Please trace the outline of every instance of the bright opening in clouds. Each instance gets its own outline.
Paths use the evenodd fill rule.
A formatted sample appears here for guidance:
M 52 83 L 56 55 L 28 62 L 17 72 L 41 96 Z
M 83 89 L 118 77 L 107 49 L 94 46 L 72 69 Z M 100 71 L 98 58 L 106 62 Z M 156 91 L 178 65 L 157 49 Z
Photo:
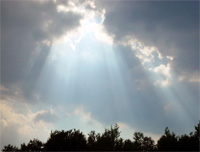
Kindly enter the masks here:
M 68 130 L 74 128 L 79 129 L 86 134 L 93 130 L 100 132 L 111 125 L 118 123 L 122 132 L 122 137 L 132 139 L 133 131 L 141 131 L 157 140 L 163 132 L 166 125 L 178 134 L 189 133 L 199 120 L 199 2 L 195 1 L 99 1 L 87 0 L 83 1 L 45 1 L 1 1 L 1 108 L 1 148 L 8 144 L 18 145 L 33 138 L 38 138 L 45 142 L 52 130 Z

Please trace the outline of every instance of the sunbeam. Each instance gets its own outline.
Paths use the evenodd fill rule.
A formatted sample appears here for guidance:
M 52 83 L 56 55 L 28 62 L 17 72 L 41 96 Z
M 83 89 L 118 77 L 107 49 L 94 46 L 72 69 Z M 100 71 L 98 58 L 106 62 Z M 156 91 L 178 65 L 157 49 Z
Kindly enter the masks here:
M 1 83 L 0 88 L 2 112 L 0 120 L 1 124 L 2 146 L 13 144 L 19 145 L 24 142 L 28 142 L 29 139 L 38 138 L 45 141 L 53 129 L 69 130 L 73 128 L 82 130 L 86 134 L 93 130 L 102 132 L 107 127 L 116 123 L 123 129 L 122 137 L 132 139 L 139 134 L 132 134 L 136 131 L 141 131 L 148 135 L 152 136 L 154 140 L 158 140 L 167 126 L 179 135 L 189 133 L 199 121 L 199 15 L 198 2 L 181 2 L 115 1 L 109 0 L 103 1 L 89 0 L 79 1 L 75 0 L 19 1 L 7 1 L 2 1 L 1 22 Z M 132 142 L 119 140 L 123 146 Z M 158 145 L 157 150 L 161 150 Z

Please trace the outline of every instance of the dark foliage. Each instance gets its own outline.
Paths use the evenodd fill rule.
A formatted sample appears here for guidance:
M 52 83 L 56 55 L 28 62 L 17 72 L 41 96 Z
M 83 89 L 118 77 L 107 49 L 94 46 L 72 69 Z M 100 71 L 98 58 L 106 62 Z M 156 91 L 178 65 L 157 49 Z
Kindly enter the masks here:
M 43 144 L 40 140 L 36 139 L 33 139 L 32 141 L 31 139 L 27 145 L 25 143 L 21 144 L 21 149 L 19 150 L 24 151 L 43 151 L 44 149 L 44 142 Z
M 133 151 L 134 150 L 133 147 L 133 142 L 130 140 L 128 139 L 124 141 L 123 150 L 124 151 Z
M 196 127 L 195 125 L 195 131 L 190 133 L 189 136 L 185 134 L 179 137 L 177 136 L 167 128 L 165 130 L 164 135 L 162 135 L 156 145 L 151 137 L 146 137 L 143 133 L 139 132 L 135 132 L 133 135 L 133 142 L 129 139 L 124 140 L 120 137 L 120 133 L 119 128 L 117 124 L 113 127 L 112 125 L 110 129 L 106 129 L 102 134 L 91 131 L 88 135 L 87 140 L 83 133 L 78 130 L 73 129 L 68 131 L 57 131 L 51 132 L 50 136 L 46 143 L 44 143 L 37 139 L 30 140 L 27 144 L 23 143 L 20 148 L 10 145 L 4 146 L 3 151 L 13 151 L 11 152 L 20 151 L 199 151 L 199 139 L 200 121 Z
M 2 151 L 13 151 L 11 152 L 19 151 L 19 149 L 15 146 L 13 146 L 9 144 L 10 145 L 4 146 L 4 147 Z
M 174 133 L 172 132 L 171 134 L 170 131 L 168 128 L 168 126 L 165 130 L 165 134 L 161 136 L 161 137 L 158 141 L 158 142 L 157 146 L 159 151 L 165 151 L 163 150 L 169 151 L 173 151 L 173 150 L 177 151 L 178 149 L 178 139 Z
M 77 130 L 73 129 L 75 130 L 71 130 L 64 132 L 66 131 L 57 131 L 51 132 L 50 137 L 47 141 L 45 145 L 45 150 L 48 151 L 65 151 L 69 150 L 70 151 L 74 151 L 87 150 L 87 147 L 85 135 L 83 135 L 83 133 L 78 130 Z

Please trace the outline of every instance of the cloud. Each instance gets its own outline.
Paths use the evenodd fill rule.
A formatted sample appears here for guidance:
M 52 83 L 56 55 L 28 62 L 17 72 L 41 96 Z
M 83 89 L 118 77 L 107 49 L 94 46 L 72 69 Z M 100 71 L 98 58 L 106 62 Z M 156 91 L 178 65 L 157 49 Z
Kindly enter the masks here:
M 1 123 L 3 127 L 1 133 L 4 144 L 10 143 L 18 144 L 28 140 L 33 137 L 45 140 L 50 129 L 70 129 L 75 128 L 80 129 L 85 133 L 97 128 L 97 132 L 110 125 L 119 122 L 121 127 L 128 130 L 126 134 L 138 130 L 156 135 L 163 133 L 163 129 L 168 126 L 177 132 L 182 133 L 192 129 L 198 119 L 199 84 L 198 54 L 198 8 L 195 2 L 172 2 L 100 1 L 85 1 L 81 3 L 77 1 L 38 1 L 24 2 L 2 1 L 2 46 L 1 75 L 2 81 L 1 88 L 1 103 L 4 108 Z
M 49 111 L 44 111 L 46 110 L 38 112 L 34 118 L 34 120 L 35 122 L 42 121 L 49 123 L 53 123 L 59 118 L 55 115 L 57 114 L 53 114 L 55 113 L 51 110 Z
M 104 16 L 105 18 L 103 24 L 106 31 L 113 39 L 113 43 L 115 47 L 116 56 L 120 55 L 121 58 L 124 62 L 127 69 L 120 71 L 127 80 L 127 73 L 130 73 L 129 85 L 123 82 L 128 90 L 124 91 L 131 96 L 122 99 L 121 103 L 115 100 L 113 110 L 110 110 L 112 99 L 109 98 L 110 102 L 101 101 L 102 106 L 96 102 L 101 109 L 105 109 L 105 113 L 101 113 L 101 110 L 95 110 L 91 113 L 97 118 L 102 121 L 111 122 L 114 120 L 121 121 L 135 127 L 144 127 L 143 129 L 151 130 L 153 132 L 162 132 L 158 129 L 163 128 L 168 125 L 176 127 L 181 124 L 183 119 L 180 115 L 175 118 L 182 121 L 180 122 L 171 119 L 172 116 L 165 115 L 164 111 L 165 103 L 168 103 L 170 98 L 176 98 L 175 102 L 187 102 L 187 107 L 195 107 L 196 103 L 199 99 L 197 95 L 198 90 L 194 85 L 190 84 L 189 86 L 178 82 L 177 77 L 185 75 L 190 75 L 190 73 L 199 73 L 199 68 L 198 33 L 199 29 L 198 24 L 198 2 L 147 2 L 128 1 L 124 2 L 120 1 L 115 2 L 111 1 L 96 1 L 97 8 L 104 8 L 106 12 Z M 181 99 L 178 97 L 182 95 L 181 91 L 174 92 L 169 90 L 181 90 L 181 88 L 196 90 L 194 98 L 191 95 L 190 91 L 184 94 L 185 99 Z M 192 117 L 196 119 L 193 123 L 198 119 L 197 112 L 192 111 L 192 116 L 186 112 L 189 116 L 188 121 Z M 146 119 L 151 113 L 152 118 L 151 119 L 154 123 L 150 122 Z M 186 105 L 182 103 L 181 108 L 185 109 Z M 122 67 L 122 62 L 118 60 L 117 61 Z M 195 75 L 192 80 L 197 80 Z M 164 126 L 157 127 L 160 123 Z M 125 90 L 119 89 L 121 93 Z M 153 124 L 157 124 L 157 126 L 150 126 Z M 129 104 L 129 107 L 124 106 Z M 142 117 L 140 119 L 136 117 Z
M 94 126 L 89 128 L 92 130 L 95 130 L 93 129 L 97 127 L 99 128 L 104 129 L 104 125 L 99 122 L 100 121 L 96 120 L 92 117 L 90 112 L 86 112 L 83 107 L 76 107 L 73 111 L 73 116 L 76 117 L 80 117 L 81 121 L 85 124 L 83 125 L 90 126 Z
M 12 104 L 12 103 L 16 103 L 19 102 L 21 104 L 28 104 L 26 103 L 32 104 L 36 104 L 40 102 L 40 94 L 34 93 L 31 94 L 30 98 L 27 99 L 25 93 L 27 92 L 21 88 L 20 87 L 19 85 L 15 85 L 13 84 L 9 86 L 5 86 L 1 84 L 0 86 L 1 96 L 1 100 L 8 101 Z
M 2 35 L 1 57 L 2 57 L 1 64 L 1 76 L 2 84 L 6 87 L 12 87 L 14 83 L 15 85 L 23 90 L 24 95 L 28 98 L 32 98 L 35 93 L 36 84 L 39 78 L 50 53 L 54 43 L 67 37 L 67 39 L 73 48 L 75 48 L 75 46 L 81 39 L 80 35 L 77 40 L 77 34 L 79 35 L 81 30 L 83 30 L 82 23 L 89 18 L 91 20 L 95 16 L 101 20 L 102 12 L 101 10 L 95 10 L 95 6 L 93 1 L 84 1 L 80 3 L 79 1 L 45 1 L 41 2 L 37 1 L 28 1 L 24 2 L 16 1 L 3 1 L 2 4 L 2 30 L 1 37 Z M 102 26 L 97 26 L 96 23 L 94 27 L 98 29 L 96 33 L 97 35 L 101 35 L 101 40 L 108 37 L 104 34 Z M 51 60 L 55 60 L 58 56 L 54 55 Z M 77 42 L 72 41 L 74 37 Z M 83 28 L 87 29 L 87 25 Z
M 53 126 L 49 124 L 44 122 L 36 123 L 32 120 L 34 119 L 36 114 L 42 112 L 40 111 L 39 111 L 35 113 L 30 110 L 28 106 L 17 103 L 11 105 L 7 104 L 10 101 L 6 101 L 2 100 L 1 103 L 1 128 L 0 132 L 1 138 L 1 150 L 5 145 L 10 144 L 12 144 L 18 146 L 24 142 L 28 142 L 29 140 L 33 138 L 37 138 L 43 141 L 45 141 L 47 138 L 49 134 L 52 127 Z M 23 112 L 20 111 L 23 109 Z
M 40 139 L 42 141 L 46 141 L 51 129 L 52 129 L 56 126 L 54 124 L 55 120 L 59 120 L 56 114 L 54 114 L 54 110 L 48 105 L 40 107 L 35 105 L 39 105 L 37 104 L 33 104 L 38 108 L 35 109 L 32 103 L 31 105 L 32 101 L 27 101 L 23 94 L 23 91 L 16 87 L 6 88 L 5 87 L 1 85 L 1 100 L 0 104 L 1 112 L 0 122 L 1 130 L 0 128 L 1 146 L 1 150 L 5 145 L 10 144 L 15 145 L 19 147 L 22 143 L 27 142 L 31 139 L 36 138 Z
M 1 79 L 2 84 L 7 86 L 7 87 L 11 84 L 20 82 L 21 87 L 23 87 L 26 92 L 26 96 L 30 95 L 39 76 L 50 50 L 53 40 L 58 38 L 72 30 L 78 27 L 80 24 L 79 22 L 82 17 L 83 16 L 79 13 L 71 11 L 67 12 L 57 12 L 57 6 L 59 2 L 49 1 L 42 2 L 36 1 L 24 1 L 23 3 L 18 1 L 2 1 L 1 24 L 1 35 L 2 39 L 1 54 Z M 69 7 L 68 3 L 64 3 L 66 7 Z
M 122 45 L 131 49 L 136 58 L 138 58 L 143 66 L 142 68 L 146 70 L 151 71 L 154 73 L 154 76 L 152 76 L 158 78 L 155 80 L 153 80 L 155 85 L 161 86 L 162 87 L 166 87 L 171 85 L 170 78 L 171 78 L 171 74 L 170 63 L 173 59 L 173 57 L 167 56 L 166 57 L 162 55 L 160 51 L 155 47 L 157 46 L 147 46 L 143 43 L 139 41 L 131 36 L 125 36 L 119 43 L 118 45 Z
M 121 41 L 118 43 L 126 46 L 130 46 L 131 48 L 134 52 L 135 56 L 141 60 L 143 65 L 146 63 L 151 62 L 155 62 L 155 59 L 156 57 L 161 60 L 162 58 L 163 60 L 163 57 L 159 51 L 155 46 L 147 46 L 143 43 L 139 41 L 131 36 L 125 36 L 122 41 Z
M 170 66 L 168 63 L 167 66 L 160 64 L 162 65 L 158 65 L 160 66 L 154 68 L 153 71 L 157 73 L 159 73 L 167 77 L 170 77 Z
M 198 20 L 199 16 L 198 9 L 198 2 L 165 2 L 161 1 L 157 2 L 148 1 L 144 2 L 132 1 L 128 1 L 124 2 L 120 1 L 116 2 L 110 1 L 97 2 L 97 6 L 105 8 L 106 12 L 105 17 L 104 24 L 107 31 L 110 35 L 114 35 L 115 43 L 121 41 L 125 37 L 130 35 L 135 38 L 142 42 L 147 46 L 155 46 L 163 56 L 170 56 L 173 58 L 172 65 L 177 74 L 179 74 L 183 71 L 191 72 L 199 69 L 199 53 L 198 49 L 199 41 L 199 37 L 198 35 L 199 31 Z
M 158 74 L 163 76 L 165 77 L 161 80 L 157 80 L 154 84 L 156 85 L 160 85 L 159 84 L 164 87 L 171 85 L 170 78 L 171 80 L 171 76 L 170 71 L 171 73 L 170 69 L 170 65 L 168 62 L 167 66 L 166 66 L 162 64 L 154 68 L 153 71 Z M 151 68 L 150 70 L 152 70 Z
M 179 77 L 179 79 L 178 77 L 179 81 L 186 81 L 196 83 L 198 84 L 200 81 L 199 73 L 200 72 L 196 71 L 192 73 L 185 72 L 183 71 Z

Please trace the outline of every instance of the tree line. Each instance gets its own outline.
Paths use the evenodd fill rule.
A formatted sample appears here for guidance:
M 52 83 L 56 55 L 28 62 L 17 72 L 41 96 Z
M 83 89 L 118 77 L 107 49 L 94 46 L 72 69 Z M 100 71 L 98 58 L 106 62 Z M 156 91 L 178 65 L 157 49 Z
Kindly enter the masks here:
M 4 147 L 1 151 L 13 151 L 11 152 L 18 151 L 199 151 L 199 142 L 200 136 L 199 132 L 200 128 L 200 120 L 198 124 L 194 129 L 195 130 L 188 135 L 186 134 L 179 136 L 175 135 L 175 133 L 170 131 L 168 127 L 165 129 L 164 133 L 158 140 L 156 144 L 154 140 L 150 137 L 145 136 L 142 132 L 135 132 L 133 135 L 133 140 L 127 139 L 123 140 L 120 136 L 119 126 L 116 124 L 107 129 L 101 134 L 94 131 L 90 132 L 87 137 L 79 130 L 74 129 L 66 131 L 62 130 L 63 131 L 51 131 L 50 136 L 45 143 L 37 139 L 30 140 L 27 144 L 23 143 L 19 148 L 10 144 Z

